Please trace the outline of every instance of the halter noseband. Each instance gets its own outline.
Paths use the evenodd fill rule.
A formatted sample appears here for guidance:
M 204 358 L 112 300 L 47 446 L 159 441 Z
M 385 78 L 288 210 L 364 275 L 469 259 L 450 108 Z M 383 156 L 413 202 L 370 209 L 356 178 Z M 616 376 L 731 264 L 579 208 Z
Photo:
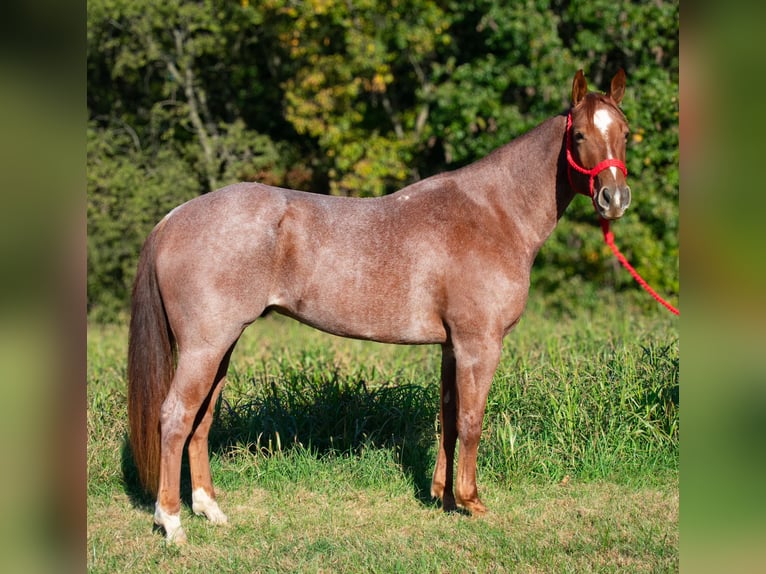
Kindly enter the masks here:
M 596 204 L 596 199 L 594 193 L 594 181 L 596 176 L 602 171 L 610 167 L 616 167 L 620 169 L 626 178 L 628 173 L 627 168 L 621 160 L 614 158 L 608 158 L 600 162 L 591 169 L 587 169 L 577 164 L 572 155 L 572 113 L 570 111 L 567 117 L 566 138 L 566 155 L 569 166 L 567 173 L 570 185 L 576 192 L 591 197 L 595 208 Z M 571 168 L 581 173 L 589 176 L 589 192 L 585 193 L 578 190 L 574 184 L 572 179 Z

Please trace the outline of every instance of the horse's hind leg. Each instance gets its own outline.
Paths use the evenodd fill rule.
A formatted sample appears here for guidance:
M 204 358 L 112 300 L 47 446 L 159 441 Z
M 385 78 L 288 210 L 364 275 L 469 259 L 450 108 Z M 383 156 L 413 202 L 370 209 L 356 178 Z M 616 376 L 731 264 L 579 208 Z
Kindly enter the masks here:
M 456 395 L 455 388 L 456 372 L 454 351 L 450 345 L 445 344 L 442 350 L 440 409 L 440 436 L 438 454 L 432 481 L 431 495 L 442 500 L 443 510 L 448 511 L 456 510 L 456 506 L 453 491 L 453 478 L 454 456 L 457 437 L 456 414 Z
M 213 418 L 213 414 L 217 400 L 223 388 L 230 358 L 234 345 L 232 345 L 221 362 L 212 388 L 201 408 L 192 431 L 192 436 L 189 442 L 188 449 L 192 488 L 192 509 L 196 515 L 205 515 L 212 523 L 219 524 L 227 523 L 227 518 L 217 504 L 210 469 L 208 449 L 208 437 Z
M 177 543 L 183 543 L 187 539 L 180 522 L 180 475 L 182 452 L 185 443 L 191 432 L 196 418 L 205 401 L 211 394 L 211 389 L 226 351 L 217 351 L 206 346 L 193 349 L 183 349 L 179 352 L 178 365 L 168 394 L 162 406 L 160 418 L 161 436 L 161 453 L 159 489 L 154 518 L 155 523 L 164 528 L 167 540 Z

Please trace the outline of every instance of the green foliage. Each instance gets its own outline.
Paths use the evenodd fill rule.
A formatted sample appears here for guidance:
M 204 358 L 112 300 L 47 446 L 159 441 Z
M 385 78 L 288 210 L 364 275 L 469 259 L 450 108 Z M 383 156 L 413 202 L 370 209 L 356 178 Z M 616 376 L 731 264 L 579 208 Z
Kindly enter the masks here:
M 96 320 L 115 320 L 129 298 L 129 291 L 135 272 L 137 257 L 144 239 L 158 220 L 174 206 L 194 196 L 198 190 L 198 183 L 185 162 L 170 148 L 158 149 L 155 158 L 138 148 L 129 130 L 116 128 L 111 130 L 99 129 L 91 124 L 88 129 L 87 151 L 88 163 L 88 198 L 87 205 L 88 227 L 88 275 L 89 311 Z
M 175 203 L 235 181 L 252 180 L 333 194 L 371 196 L 389 193 L 417 179 L 474 161 L 567 107 L 573 72 L 583 67 L 592 89 L 606 89 L 613 73 L 622 65 L 628 74 L 628 89 L 622 105 L 633 130 L 627 160 L 634 200 L 628 215 L 614 226 L 618 246 L 656 289 L 671 296 L 678 293 L 678 1 L 635 3 L 600 0 L 498 2 L 489 0 L 430 2 L 411 0 L 346 2 L 339 0 L 192 1 L 94 0 L 88 3 L 89 217 L 89 309 L 104 320 L 124 311 L 141 236 Z M 532 282 L 563 306 L 576 292 L 635 288 L 629 275 L 617 267 L 601 239 L 591 205 L 577 198 L 539 255 Z
M 633 202 L 625 217 L 612 225 L 617 244 L 639 272 L 658 292 L 671 296 L 679 292 L 678 194 L 679 190 L 678 71 L 678 3 L 662 2 L 641 4 L 575 1 L 571 3 L 562 18 L 562 25 L 569 37 L 571 50 L 578 67 L 584 67 L 591 86 L 606 89 L 612 73 L 619 66 L 625 67 L 628 78 L 628 87 L 622 105 L 631 127 L 632 136 L 628 146 L 627 163 Z M 589 278 L 595 285 L 604 285 L 611 289 L 637 288 L 632 279 L 616 262 L 596 229 L 591 205 L 586 199 L 577 198 L 569 209 L 551 238 L 542 249 L 536 262 L 534 276 L 540 288 L 553 294 L 554 299 L 568 299 L 582 292 L 580 277 Z M 655 305 L 653 299 L 644 296 L 644 305 Z M 572 283 L 577 289 L 567 288 Z

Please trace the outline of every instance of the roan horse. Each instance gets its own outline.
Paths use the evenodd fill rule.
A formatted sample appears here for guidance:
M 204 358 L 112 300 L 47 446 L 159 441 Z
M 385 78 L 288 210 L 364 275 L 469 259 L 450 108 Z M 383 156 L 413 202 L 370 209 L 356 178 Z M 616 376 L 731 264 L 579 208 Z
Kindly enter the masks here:
M 460 506 L 476 515 L 487 511 L 478 495 L 476 481 L 477 452 L 489 388 L 501 354 L 503 337 L 518 323 L 527 300 L 532 261 L 577 191 L 591 196 L 596 212 L 604 219 L 620 218 L 631 200 L 624 167 L 628 123 L 619 108 L 625 89 L 625 73 L 617 72 L 606 95 L 590 92 L 581 69 L 573 79 L 571 111 L 554 117 L 471 165 L 419 181 L 393 194 L 375 199 L 341 198 L 277 188 L 256 183 L 240 183 L 200 196 L 174 209 L 157 224 L 142 248 L 133 292 L 128 357 L 130 445 L 143 488 L 157 496 L 154 521 L 165 530 L 167 540 L 182 544 L 187 539 L 180 522 L 180 479 L 182 451 L 187 440 L 193 511 L 218 524 L 228 521 L 216 502 L 209 465 L 208 438 L 215 403 L 222 389 L 232 351 L 244 329 L 267 311 L 275 310 L 321 330 L 341 336 L 400 344 L 441 344 L 442 351 L 439 449 L 430 491 L 448 511 Z M 457 439 L 460 443 L 456 479 L 452 472 Z

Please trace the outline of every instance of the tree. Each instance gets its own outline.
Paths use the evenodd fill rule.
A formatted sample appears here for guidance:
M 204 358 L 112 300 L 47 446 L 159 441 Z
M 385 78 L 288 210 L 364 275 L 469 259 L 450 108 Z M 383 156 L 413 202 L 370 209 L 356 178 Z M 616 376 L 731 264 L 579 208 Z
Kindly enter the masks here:
M 592 89 L 604 88 L 616 69 L 623 66 L 628 76 L 628 92 L 622 103 L 632 129 L 627 162 L 635 201 L 625 218 L 614 226 L 618 244 L 645 277 L 662 293 L 678 292 L 678 3 L 661 0 L 650 3 L 614 2 L 610 0 L 527 0 L 511 3 L 482 0 L 427 2 L 423 0 L 264 0 L 260 2 L 213 0 L 155 2 L 150 0 L 92 0 L 88 3 L 89 211 L 89 304 L 109 316 L 126 307 L 129 283 L 142 236 L 175 203 L 234 181 L 251 180 L 325 193 L 366 196 L 387 194 L 417 179 L 472 162 L 567 107 L 573 72 L 583 67 Z M 590 202 L 577 199 L 540 253 L 532 275 L 537 288 L 568 299 L 573 291 L 596 293 L 604 284 L 613 289 L 633 288 L 630 276 L 619 268 L 602 241 Z
M 230 3 L 132 0 L 101 0 L 88 3 L 88 103 L 91 120 L 88 129 L 88 303 L 92 314 L 109 320 L 125 309 L 141 242 L 156 222 L 175 205 L 226 183 L 248 179 L 260 179 L 280 169 L 280 148 L 267 136 L 247 127 L 240 108 L 211 95 L 211 87 L 221 85 L 233 66 L 226 66 L 227 48 L 245 36 L 240 21 L 232 21 L 231 14 L 245 14 Z

